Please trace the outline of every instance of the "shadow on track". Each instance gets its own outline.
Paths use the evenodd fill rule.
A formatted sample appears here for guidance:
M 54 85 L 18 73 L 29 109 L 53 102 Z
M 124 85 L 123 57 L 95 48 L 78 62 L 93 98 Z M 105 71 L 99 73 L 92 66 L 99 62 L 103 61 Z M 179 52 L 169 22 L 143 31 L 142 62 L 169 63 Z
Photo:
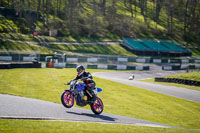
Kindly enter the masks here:
M 78 115 L 90 117 L 95 118 L 101 119 L 107 121 L 113 122 L 117 119 L 115 118 L 114 118 L 107 116 L 103 115 L 99 115 L 84 113 L 78 113 L 74 112 L 66 111 L 66 113 Z

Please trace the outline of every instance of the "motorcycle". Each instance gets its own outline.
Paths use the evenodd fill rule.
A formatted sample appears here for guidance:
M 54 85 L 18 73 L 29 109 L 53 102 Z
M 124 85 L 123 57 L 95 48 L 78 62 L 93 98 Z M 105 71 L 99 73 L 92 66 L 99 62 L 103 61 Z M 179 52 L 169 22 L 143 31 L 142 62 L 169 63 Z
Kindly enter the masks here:
M 71 80 L 71 81 L 66 84 L 71 86 L 70 87 L 70 88 L 65 90 L 62 94 L 61 97 L 61 101 L 64 106 L 64 107 L 69 108 L 73 107 L 74 103 L 74 98 L 75 100 L 77 105 L 82 107 L 87 105 L 89 104 L 93 113 L 98 115 L 102 113 L 103 111 L 103 104 L 102 100 L 98 97 L 97 96 L 98 93 L 102 92 L 102 89 L 97 87 L 92 90 L 94 92 L 95 96 L 92 97 L 91 91 L 90 93 L 87 89 L 85 89 L 86 84 L 85 83 L 77 82 L 81 80 Z

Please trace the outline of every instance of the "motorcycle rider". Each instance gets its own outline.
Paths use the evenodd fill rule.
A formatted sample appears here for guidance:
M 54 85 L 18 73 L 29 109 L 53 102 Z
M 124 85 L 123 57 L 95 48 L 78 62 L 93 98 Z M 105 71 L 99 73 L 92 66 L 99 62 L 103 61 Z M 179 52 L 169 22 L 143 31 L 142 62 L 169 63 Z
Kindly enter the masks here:
M 75 79 L 76 80 L 81 79 L 86 85 L 85 89 L 87 89 L 84 91 L 88 90 L 90 94 L 89 94 L 92 98 L 93 101 L 95 99 L 95 95 L 93 91 L 93 89 L 94 89 L 96 84 L 95 83 L 92 76 L 89 72 L 85 71 L 85 70 L 84 66 L 80 65 L 79 66 L 78 65 L 76 69 L 77 71 L 77 75 Z

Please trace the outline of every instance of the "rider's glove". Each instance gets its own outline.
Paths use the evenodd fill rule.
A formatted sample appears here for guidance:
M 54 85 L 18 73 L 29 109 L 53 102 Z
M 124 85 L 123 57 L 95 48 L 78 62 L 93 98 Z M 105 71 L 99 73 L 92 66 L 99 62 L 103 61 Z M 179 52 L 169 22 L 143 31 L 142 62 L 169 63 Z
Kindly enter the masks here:
M 70 85 L 71 81 L 71 80 L 67 82 L 67 85 Z

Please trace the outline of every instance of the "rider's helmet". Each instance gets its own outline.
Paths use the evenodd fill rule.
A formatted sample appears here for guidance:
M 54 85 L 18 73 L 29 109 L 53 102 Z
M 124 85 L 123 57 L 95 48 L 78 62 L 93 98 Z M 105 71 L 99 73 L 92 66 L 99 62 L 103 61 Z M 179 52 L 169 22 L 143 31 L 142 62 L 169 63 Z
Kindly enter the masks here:
M 78 65 L 76 69 L 77 71 L 79 76 L 83 74 L 85 70 L 84 66 L 80 65 L 79 66 Z

